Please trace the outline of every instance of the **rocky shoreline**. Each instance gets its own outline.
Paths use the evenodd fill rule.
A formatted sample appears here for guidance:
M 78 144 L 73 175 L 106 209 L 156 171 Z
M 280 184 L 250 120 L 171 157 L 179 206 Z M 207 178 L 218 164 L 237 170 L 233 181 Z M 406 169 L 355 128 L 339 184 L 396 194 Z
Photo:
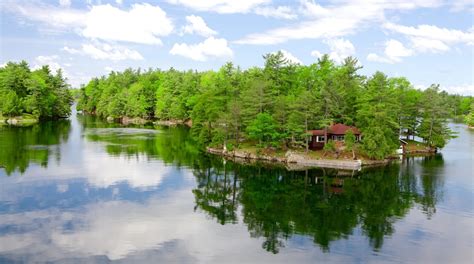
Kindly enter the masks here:
M 379 166 L 388 164 L 395 159 L 373 160 L 354 160 L 320 159 L 314 159 L 300 152 L 290 150 L 286 152 L 284 157 L 271 156 L 262 154 L 263 155 L 257 155 L 251 152 L 239 150 L 227 151 L 223 149 L 212 148 L 208 147 L 206 152 L 213 154 L 222 156 L 226 158 L 234 160 L 238 162 L 252 162 L 259 161 L 271 163 L 278 163 L 284 165 L 288 168 L 294 170 L 303 170 L 308 168 L 317 167 L 340 169 L 360 170 L 362 167 Z
M 31 125 L 37 123 L 38 123 L 39 120 L 37 118 L 18 116 L 14 117 L 0 117 L 0 125 L 5 125 L 20 126 Z
M 109 122 L 115 122 L 119 123 L 123 125 L 128 125 L 132 124 L 137 125 L 142 125 L 152 123 L 156 125 L 168 126 L 172 126 L 183 125 L 190 127 L 192 126 L 192 120 L 188 119 L 189 120 L 167 120 L 147 119 L 139 117 L 130 117 L 124 116 L 122 117 L 116 118 L 112 117 L 108 117 L 105 119 Z

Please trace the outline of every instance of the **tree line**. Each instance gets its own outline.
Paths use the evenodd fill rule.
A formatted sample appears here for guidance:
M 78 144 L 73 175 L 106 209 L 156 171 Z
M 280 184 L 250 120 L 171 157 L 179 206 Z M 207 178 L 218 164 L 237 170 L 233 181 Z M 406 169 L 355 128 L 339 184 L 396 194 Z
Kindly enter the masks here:
M 12 62 L 8 62 L 4 67 L 0 67 L 0 115 L 11 117 L 20 116 L 24 114 L 31 114 L 40 119 L 47 119 L 65 117 L 69 116 L 71 109 L 70 109 L 73 99 L 69 90 L 70 88 L 61 70 L 58 70 L 54 75 L 48 66 L 44 66 L 36 70 L 31 70 L 27 62 L 22 61 L 18 63 Z
M 377 72 L 368 77 L 358 74 L 361 67 L 355 58 L 346 58 L 341 64 L 337 64 L 326 55 L 310 65 L 293 64 L 279 52 L 262 56 L 265 62 L 263 67 L 254 67 L 244 70 L 228 62 L 218 70 L 206 72 L 150 69 L 145 71 L 129 69 L 122 72 L 112 72 L 107 76 L 92 79 L 87 85 L 82 87 L 79 96 L 78 109 L 104 117 L 138 117 L 148 119 L 173 120 L 192 120 L 192 133 L 202 143 L 209 145 L 225 145 L 231 148 L 237 146 L 244 140 L 249 140 L 262 147 L 286 148 L 291 147 L 304 147 L 308 142 L 307 130 L 326 127 L 337 122 L 356 126 L 363 132 L 363 143 L 359 148 L 371 158 L 382 158 L 392 153 L 399 145 L 399 135 L 403 134 L 410 138 L 419 137 L 432 147 L 443 147 L 452 136 L 447 124 L 447 118 L 467 113 L 473 99 L 440 91 L 439 85 L 434 85 L 423 91 L 418 90 L 404 77 L 389 78 L 383 72 Z

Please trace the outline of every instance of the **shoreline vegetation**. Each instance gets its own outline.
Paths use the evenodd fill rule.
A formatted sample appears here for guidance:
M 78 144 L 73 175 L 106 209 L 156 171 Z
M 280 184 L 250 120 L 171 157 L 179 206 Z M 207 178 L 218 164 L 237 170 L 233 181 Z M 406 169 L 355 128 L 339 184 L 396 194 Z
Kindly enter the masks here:
M 248 147 L 244 149 L 236 149 L 230 150 L 222 148 L 217 148 L 207 147 L 206 151 L 212 154 L 222 156 L 227 159 L 240 163 L 258 162 L 275 163 L 280 163 L 290 170 L 300 170 L 315 167 L 319 167 L 339 169 L 347 169 L 358 170 L 364 167 L 383 166 L 400 160 L 401 156 L 423 156 L 437 154 L 437 149 L 426 145 L 426 144 L 411 140 L 405 147 L 405 152 L 391 155 L 383 159 L 374 160 L 369 158 L 361 153 L 354 155 L 351 151 L 343 150 L 337 153 L 325 151 L 326 150 L 307 151 L 290 149 L 286 151 L 262 151 L 261 149 Z
M 0 116 L 0 126 L 3 125 L 25 126 L 27 126 L 35 124 L 39 122 L 39 118 L 36 116 L 29 114 L 23 114 L 19 116 L 15 116 L 5 117 L 1 115 Z
M 275 165 L 282 165 L 289 170 L 303 170 L 316 167 L 357 170 L 366 167 L 381 166 L 389 164 L 393 162 L 397 162 L 402 154 L 394 154 L 386 158 L 379 160 L 374 160 L 364 156 L 361 152 L 356 155 L 359 158 L 354 158 L 352 152 L 343 150 L 339 152 L 334 152 L 322 150 L 312 150 L 307 152 L 302 149 L 298 149 L 278 150 L 269 148 L 263 149 L 254 146 L 258 144 L 246 142 L 242 144 L 242 148 L 230 150 L 222 148 L 212 147 L 206 147 L 205 151 L 210 154 L 221 156 L 227 160 L 243 164 L 257 162 Z M 184 126 L 192 128 L 192 120 L 152 120 L 140 118 L 135 118 L 123 117 L 121 118 L 108 118 L 107 122 L 119 123 L 126 126 L 131 124 L 138 125 L 151 124 L 159 126 Z M 423 156 L 435 154 L 438 150 L 423 143 L 412 140 L 408 140 L 408 144 L 406 146 L 406 150 L 403 156 Z
M 4 67 L 0 67 L 0 125 L 12 125 L 25 126 L 35 124 L 42 120 L 51 120 L 69 117 L 71 111 L 71 106 L 73 102 L 73 98 L 69 86 L 60 69 L 54 75 L 48 66 L 44 66 L 36 70 L 31 70 L 29 66 L 24 60 L 18 63 L 12 62 L 8 62 Z
M 402 77 L 389 77 L 381 72 L 376 72 L 371 76 L 364 76 L 357 73 L 362 67 L 356 58 L 349 57 L 338 65 L 326 55 L 310 65 L 294 64 L 280 52 L 263 55 L 264 66 L 243 70 L 229 62 L 216 71 L 211 70 L 206 72 L 151 69 L 145 71 L 129 69 L 93 79 L 78 90 L 71 92 L 60 70 L 53 76 L 47 66 L 32 72 L 26 62 L 10 63 L 0 69 L 0 112 L 10 123 L 21 124 L 27 115 L 36 116 L 37 120 L 58 118 L 70 115 L 73 94 L 77 101 L 77 110 L 83 113 L 95 115 L 111 122 L 126 124 L 186 125 L 190 127 L 192 137 L 205 149 L 223 150 L 222 155 L 229 155 L 229 151 L 245 151 L 249 148 L 253 149 L 248 156 L 264 153 L 283 156 L 287 153 L 304 153 L 304 160 L 362 160 L 358 163 L 376 163 L 390 159 L 400 150 L 400 139 L 410 142 L 416 139 L 420 142 L 411 145 L 412 151 L 405 148 L 406 152 L 434 153 L 456 135 L 447 126 L 447 119 L 466 115 L 466 122 L 470 122 L 474 103 L 473 97 L 447 94 L 434 84 L 425 90 L 416 90 L 409 81 Z M 329 138 L 326 133 L 334 123 L 357 128 L 360 134 Z M 311 130 L 325 131 L 317 140 L 323 140 L 323 150 L 310 149 Z
M 354 141 L 354 134 L 346 139 L 321 136 L 316 140 L 324 140 L 324 152 L 338 155 L 345 147 L 351 155 L 348 159 L 384 160 L 394 155 L 400 147 L 400 139 L 421 141 L 428 146 L 430 153 L 445 146 L 448 141 L 455 136 L 447 125 L 447 119 L 468 114 L 473 98 L 469 96 L 452 95 L 440 90 L 439 85 L 432 85 L 424 91 L 416 89 L 405 77 L 389 77 L 379 71 L 370 76 L 360 75 L 358 71 L 362 68 L 356 58 L 349 57 L 338 65 L 326 55 L 310 65 L 293 64 L 280 52 L 263 55 L 263 67 L 254 67 L 244 70 L 227 62 L 219 70 L 200 72 L 191 70 L 187 71 L 151 69 L 145 71 L 129 69 L 122 72 L 112 72 L 107 76 L 93 79 L 78 92 L 78 109 L 113 121 L 142 123 L 149 121 L 164 125 L 181 124 L 192 119 L 191 134 L 204 148 L 228 150 L 245 150 L 245 145 L 249 144 L 260 152 L 310 152 L 316 156 L 319 151 L 310 150 L 310 130 L 326 131 L 334 124 L 357 127 L 361 134 Z

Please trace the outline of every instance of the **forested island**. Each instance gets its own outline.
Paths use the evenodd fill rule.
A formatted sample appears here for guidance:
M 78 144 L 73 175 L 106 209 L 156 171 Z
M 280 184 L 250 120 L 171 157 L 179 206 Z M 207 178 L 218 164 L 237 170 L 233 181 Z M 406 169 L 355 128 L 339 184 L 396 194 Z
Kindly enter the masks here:
M 349 143 L 351 149 L 364 156 L 373 159 L 382 159 L 392 154 L 401 145 L 398 139 L 402 136 L 409 140 L 421 139 L 425 145 L 431 148 L 442 148 L 454 135 L 447 125 L 447 118 L 468 113 L 473 101 L 472 97 L 452 95 L 440 90 L 438 85 L 434 85 L 423 91 L 415 89 L 409 81 L 402 77 L 389 78 L 380 71 L 369 77 L 358 74 L 361 67 L 355 58 L 347 58 L 340 66 L 325 56 L 312 65 L 291 64 L 281 52 L 264 55 L 264 68 L 255 67 L 243 70 L 228 62 L 217 71 L 178 71 L 172 68 L 168 71 L 150 70 L 145 71 L 128 69 L 123 72 L 111 72 L 108 77 L 95 78 L 82 88 L 79 97 L 78 110 L 108 118 L 135 118 L 165 120 L 175 123 L 192 121 L 192 134 L 203 144 L 228 150 L 241 149 L 275 152 L 291 149 L 307 149 L 309 140 L 307 131 L 311 129 L 326 128 L 335 123 L 358 127 L 363 135 L 361 142 Z M 335 144 L 326 144 L 325 152 L 337 151 Z
M 444 146 L 454 135 L 447 125 L 448 118 L 458 118 L 462 116 L 472 127 L 474 100 L 471 96 L 452 95 L 440 90 L 439 85 L 432 85 L 423 91 L 417 89 L 404 77 L 388 77 L 380 71 L 368 77 L 357 73 L 362 68 L 355 57 L 346 58 L 341 64 L 337 64 L 326 55 L 310 65 L 293 64 L 280 52 L 264 55 L 264 67 L 254 67 L 244 70 L 228 62 L 217 71 L 179 71 L 172 68 L 166 71 L 158 69 L 138 70 L 129 69 L 93 79 L 75 93 L 78 102 L 77 109 L 86 113 L 121 122 L 150 122 L 191 125 L 192 134 L 202 145 L 227 152 L 242 150 L 258 155 L 281 156 L 290 150 L 308 153 L 312 130 L 319 129 L 324 132 L 324 150 L 309 152 L 313 158 L 369 159 L 380 160 L 390 156 L 400 147 L 400 138 L 413 149 L 433 151 Z M 0 69 L 0 108 L 3 119 L 31 115 L 34 119 L 65 117 L 69 115 L 73 96 L 60 70 L 54 76 L 47 66 L 34 71 L 30 70 L 26 62 L 10 63 Z M 351 129 L 341 142 L 334 142 L 327 133 L 333 124 L 340 124 L 361 132 L 360 137 L 354 136 Z
M 63 118 L 70 116 L 73 99 L 70 91 L 70 87 L 63 76 L 62 71 L 58 70 L 54 75 L 47 65 L 35 70 L 31 70 L 28 64 L 24 61 L 18 63 L 10 62 L 0 69 L 0 123 L 20 124 L 20 125 L 38 122 L 38 120 Z

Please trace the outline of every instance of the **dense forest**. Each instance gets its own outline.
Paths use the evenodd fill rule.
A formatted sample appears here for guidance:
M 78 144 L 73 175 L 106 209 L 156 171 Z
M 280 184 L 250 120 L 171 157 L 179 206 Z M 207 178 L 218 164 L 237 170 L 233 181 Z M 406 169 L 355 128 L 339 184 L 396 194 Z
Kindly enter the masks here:
M 111 72 L 108 77 L 95 78 L 82 88 L 79 97 L 78 109 L 104 117 L 138 117 L 148 119 L 173 120 L 192 120 L 192 133 L 200 142 L 210 145 L 224 145 L 231 149 L 245 140 L 250 140 L 262 147 L 286 148 L 295 146 L 304 147 L 307 142 L 306 130 L 326 127 L 335 122 L 359 126 L 364 136 L 360 150 L 372 158 L 382 158 L 392 153 L 399 145 L 399 135 L 403 133 L 408 138 L 420 137 L 432 147 L 443 147 L 452 136 L 447 124 L 447 118 L 468 113 L 474 98 L 448 94 L 435 85 L 423 91 L 415 89 L 409 81 L 402 77 L 389 78 L 380 71 L 369 77 L 358 74 L 361 67 L 356 59 L 350 57 L 338 66 L 327 55 L 310 65 L 291 64 L 280 51 L 263 56 L 265 62 L 263 68 L 255 67 L 243 70 L 228 62 L 217 71 L 178 71 L 172 68 L 167 71 L 157 70 L 136 70 L 128 69 L 123 72 Z
M 64 78 L 61 70 L 58 70 L 56 74 L 52 74 L 48 66 L 43 66 L 42 68 L 32 71 L 26 62 L 23 61 L 19 63 L 9 62 L 5 66 L 0 68 L 0 115 L 7 117 L 21 116 L 28 113 L 38 119 L 49 119 L 69 116 L 71 111 L 70 107 L 73 101 L 72 97 L 69 90 L 69 86 Z

